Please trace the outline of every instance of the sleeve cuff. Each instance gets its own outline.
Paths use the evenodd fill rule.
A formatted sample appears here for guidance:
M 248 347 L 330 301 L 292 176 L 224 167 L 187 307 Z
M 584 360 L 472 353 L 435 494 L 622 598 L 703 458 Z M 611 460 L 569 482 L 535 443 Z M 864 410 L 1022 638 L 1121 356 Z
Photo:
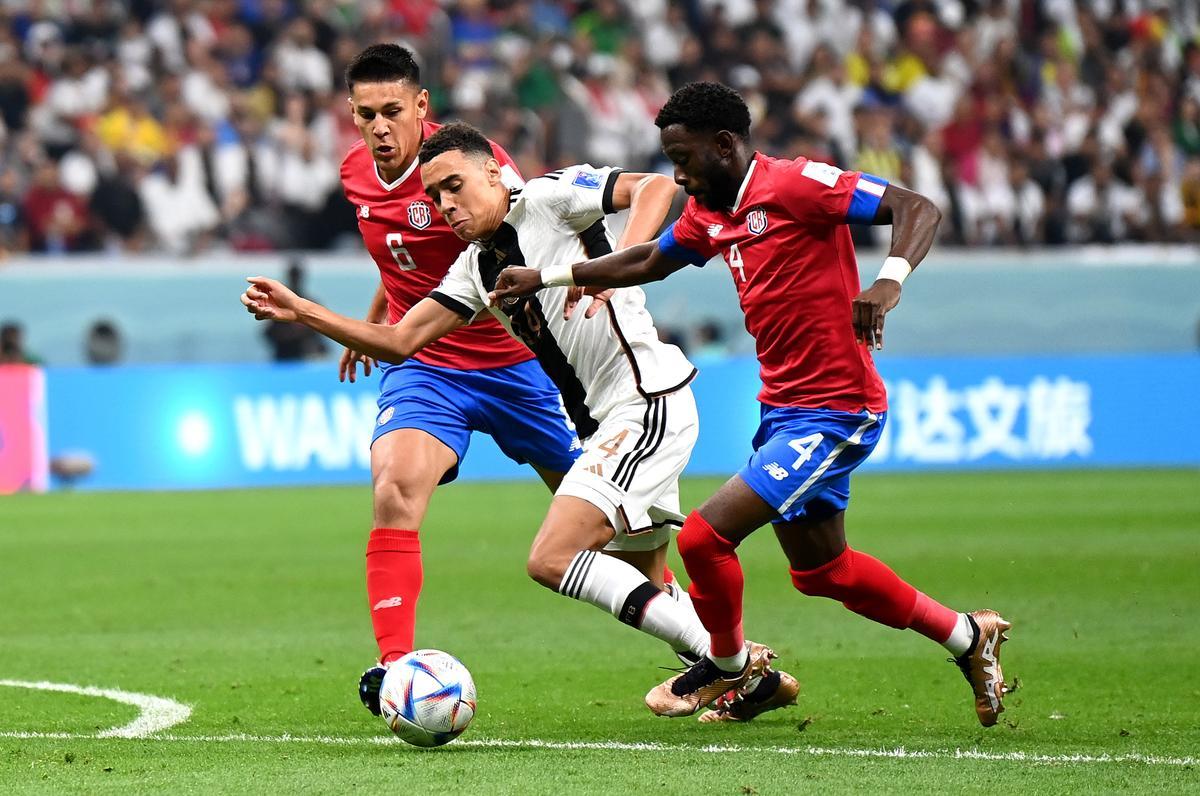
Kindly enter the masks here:
M 429 297 L 444 307 L 459 315 L 467 320 L 471 320 L 476 316 L 477 312 L 467 305 L 439 291 L 434 291 L 429 294 Z
M 613 205 L 613 198 L 617 180 L 620 174 L 624 173 L 623 169 L 614 168 L 610 171 L 603 190 L 602 203 L 602 210 L 606 215 L 617 212 Z

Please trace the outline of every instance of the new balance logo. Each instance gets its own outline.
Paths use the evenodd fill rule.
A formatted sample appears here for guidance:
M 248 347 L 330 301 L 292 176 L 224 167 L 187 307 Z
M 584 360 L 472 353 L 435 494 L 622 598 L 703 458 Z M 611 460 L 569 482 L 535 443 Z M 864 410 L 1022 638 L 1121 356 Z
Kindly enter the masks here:
M 719 224 L 711 224 L 707 230 L 709 237 L 715 238 L 719 235 L 723 228 L 723 225 Z
M 381 600 L 373 606 L 372 610 L 376 611 L 388 608 L 400 607 L 403 603 L 403 599 L 399 596 L 395 596 L 387 599 Z
M 789 477 L 789 471 L 776 462 L 772 462 L 763 466 L 763 470 L 769 474 L 774 480 L 783 480 Z

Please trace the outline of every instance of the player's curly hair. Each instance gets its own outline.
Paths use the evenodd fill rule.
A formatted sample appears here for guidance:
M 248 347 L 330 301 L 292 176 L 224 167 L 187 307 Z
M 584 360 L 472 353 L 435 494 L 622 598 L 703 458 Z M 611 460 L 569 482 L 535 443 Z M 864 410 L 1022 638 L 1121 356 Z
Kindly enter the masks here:
M 346 68 L 345 73 L 346 86 L 352 90 L 355 83 L 406 82 L 414 86 L 420 86 L 420 69 L 411 51 L 401 46 L 390 43 L 381 43 L 368 46 L 355 57 Z
M 744 138 L 748 137 L 751 123 L 749 109 L 739 94 L 729 87 L 717 82 L 692 82 L 682 87 L 673 94 L 659 112 L 655 120 L 656 127 L 662 129 L 678 123 L 691 132 L 716 132 L 727 130 Z
M 454 122 L 445 125 L 426 138 L 419 149 L 418 158 L 421 162 L 427 163 L 445 152 L 457 150 L 467 154 L 479 154 L 489 157 L 493 157 L 493 150 L 487 138 L 476 128 L 464 122 Z

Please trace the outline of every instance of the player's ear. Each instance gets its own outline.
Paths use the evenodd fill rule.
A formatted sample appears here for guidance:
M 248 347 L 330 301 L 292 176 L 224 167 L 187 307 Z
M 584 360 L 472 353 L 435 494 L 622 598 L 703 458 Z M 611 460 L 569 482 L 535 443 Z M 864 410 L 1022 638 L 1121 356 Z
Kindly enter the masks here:
M 423 120 L 428 115 L 430 97 L 427 89 L 422 88 L 417 94 L 416 105 L 416 117 Z
M 501 167 L 497 159 L 493 157 L 489 157 L 484 164 L 485 173 L 487 174 L 489 185 L 496 185 L 502 181 L 502 174 Z
M 721 130 L 715 134 L 714 139 L 718 154 L 723 159 L 728 158 L 734 151 L 736 143 L 733 133 L 727 130 Z

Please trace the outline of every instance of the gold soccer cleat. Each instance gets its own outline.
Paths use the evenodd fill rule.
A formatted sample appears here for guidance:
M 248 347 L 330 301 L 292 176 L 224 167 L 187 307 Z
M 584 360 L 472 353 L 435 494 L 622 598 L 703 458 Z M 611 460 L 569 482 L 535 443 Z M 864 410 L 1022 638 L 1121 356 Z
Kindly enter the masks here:
M 645 701 L 650 710 L 658 716 L 675 717 L 692 715 L 729 691 L 741 689 L 751 679 L 762 676 L 768 669 L 770 660 L 776 657 L 775 653 L 764 645 L 747 642 L 748 660 L 740 673 L 723 672 L 707 657 L 681 674 L 675 676 L 657 686 L 647 694 Z
M 1008 639 L 1007 633 L 1012 624 L 1005 620 L 995 610 L 984 609 L 967 614 L 975 634 L 971 647 L 961 656 L 952 660 L 960 669 L 970 684 L 974 693 L 975 709 L 981 724 L 986 727 L 996 724 L 999 714 L 1004 711 L 1003 700 L 1005 694 L 1010 690 L 1004 681 L 1000 660 L 1000 645 Z
M 795 705 L 800 686 L 796 678 L 785 672 L 773 670 L 768 666 L 764 674 L 755 685 L 752 680 L 742 690 L 726 692 L 712 704 L 712 709 L 699 716 L 698 721 L 705 723 L 729 721 L 749 721 L 767 711 Z

